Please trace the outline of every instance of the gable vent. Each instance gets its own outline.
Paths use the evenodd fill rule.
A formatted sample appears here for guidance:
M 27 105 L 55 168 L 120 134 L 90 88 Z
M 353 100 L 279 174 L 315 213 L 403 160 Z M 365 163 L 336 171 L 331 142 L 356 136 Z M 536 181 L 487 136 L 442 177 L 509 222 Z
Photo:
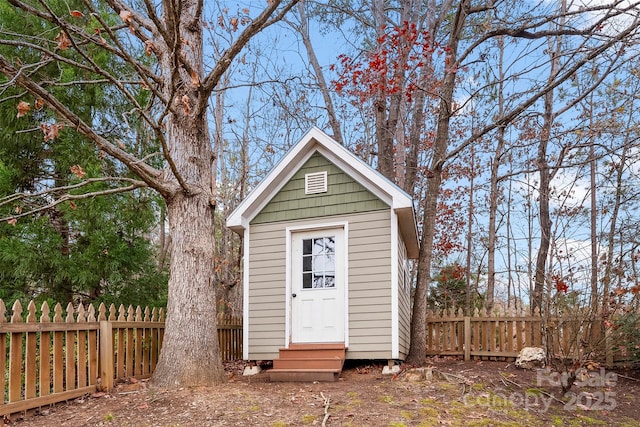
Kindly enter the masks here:
M 327 171 L 311 173 L 305 174 L 305 194 L 314 194 L 327 192 Z

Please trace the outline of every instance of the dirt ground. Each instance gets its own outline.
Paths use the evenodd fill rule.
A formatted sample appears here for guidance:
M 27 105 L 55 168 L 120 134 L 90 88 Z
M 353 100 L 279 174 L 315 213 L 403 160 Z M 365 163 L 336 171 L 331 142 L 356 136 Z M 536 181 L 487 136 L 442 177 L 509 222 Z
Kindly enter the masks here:
M 613 372 L 597 369 L 586 376 L 564 398 L 558 385 L 560 378 L 548 373 L 518 369 L 511 363 L 486 361 L 463 362 L 455 359 L 439 358 L 430 360 L 420 372 L 406 367 L 397 375 L 382 376 L 382 366 L 370 362 L 350 363 L 344 369 L 339 381 L 334 383 L 272 383 L 268 381 L 268 369 L 253 377 L 242 377 L 242 362 L 228 364 L 229 383 L 213 388 L 186 388 L 175 391 L 156 389 L 144 381 L 134 380 L 121 384 L 111 394 L 99 393 L 46 408 L 5 423 L 17 427 L 116 426 L 120 427 L 255 426 L 277 427 L 314 425 L 321 426 L 510 426 L 640 426 L 640 373 L 636 371 L 621 371 Z

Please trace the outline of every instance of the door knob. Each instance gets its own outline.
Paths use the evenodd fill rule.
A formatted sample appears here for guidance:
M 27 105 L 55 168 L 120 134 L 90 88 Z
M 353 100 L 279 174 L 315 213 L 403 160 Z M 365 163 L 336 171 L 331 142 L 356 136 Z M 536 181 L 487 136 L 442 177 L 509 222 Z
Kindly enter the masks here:
M 293 293 L 292 296 L 294 298 L 298 295 L 295 293 Z

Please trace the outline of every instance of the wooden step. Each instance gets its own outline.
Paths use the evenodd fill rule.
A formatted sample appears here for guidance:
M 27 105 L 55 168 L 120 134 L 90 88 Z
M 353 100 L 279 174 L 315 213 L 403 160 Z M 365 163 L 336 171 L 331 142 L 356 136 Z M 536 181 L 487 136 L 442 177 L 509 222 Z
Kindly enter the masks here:
M 338 380 L 340 372 L 333 369 L 272 369 L 268 371 L 270 381 L 275 382 L 334 382 Z
M 273 359 L 273 369 L 335 369 L 339 371 L 341 370 L 345 359 L 338 357 L 318 357 L 310 358 L 304 357 L 300 358 L 288 357 L 287 358 Z
M 270 381 L 296 381 L 300 382 L 321 381 L 337 381 L 343 366 L 345 359 L 346 349 L 343 343 L 306 343 L 304 344 L 290 344 L 288 348 L 281 348 L 279 351 L 279 358 L 273 360 L 273 368 L 269 372 L 269 377 Z
M 332 343 L 329 344 L 323 343 L 321 344 L 292 344 L 287 348 L 281 348 L 279 351 L 279 357 L 282 359 L 293 358 L 297 359 L 304 358 L 339 358 L 344 359 L 346 350 L 343 343 L 336 344 Z

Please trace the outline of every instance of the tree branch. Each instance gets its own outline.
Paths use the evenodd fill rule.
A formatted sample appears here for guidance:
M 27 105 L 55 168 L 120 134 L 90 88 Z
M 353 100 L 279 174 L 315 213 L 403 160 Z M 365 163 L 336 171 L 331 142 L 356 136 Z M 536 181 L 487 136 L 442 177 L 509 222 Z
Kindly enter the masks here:
M 30 198 L 39 197 L 57 192 L 75 190 L 73 189 L 78 189 L 90 184 L 104 182 L 123 182 L 130 183 L 131 186 L 142 187 L 147 186 L 144 182 L 130 178 L 122 177 L 103 177 L 101 178 L 91 178 L 84 180 L 80 183 L 63 186 L 60 186 L 34 193 L 16 193 L 0 198 L 0 207 L 26 198 Z
M 203 110 L 206 106 L 208 97 L 212 92 L 218 83 L 221 77 L 228 68 L 233 60 L 254 35 L 281 19 L 300 0 L 291 0 L 274 18 L 269 19 L 276 9 L 281 4 L 282 0 L 272 0 L 259 16 L 254 19 L 243 31 L 238 38 L 223 54 L 221 58 L 217 61 L 215 66 L 202 82 L 201 89 L 200 105 L 198 106 L 198 110 Z
M 48 210 L 67 201 L 87 199 L 99 196 L 122 193 L 132 191 L 138 188 L 146 187 L 146 183 L 139 181 L 127 187 L 121 187 L 75 195 L 67 193 L 63 195 L 59 198 L 45 205 L 6 217 L 0 218 L 0 222 L 12 220 L 16 220 L 23 217 L 30 216 L 39 212 Z M 62 189 L 64 186 L 50 190 L 49 193 Z M 3 201 L 0 205 L 8 203 Z M 32 196 L 24 195 L 28 197 Z
M 149 78 L 157 84 L 162 84 L 162 79 L 156 75 L 148 68 L 143 65 L 129 54 L 116 35 L 113 30 L 103 19 L 97 12 L 93 12 L 94 17 L 98 20 L 106 32 L 117 47 L 117 50 L 107 44 L 101 43 L 96 43 L 100 46 L 105 47 L 134 67 L 145 81 L 146 86 L 160 99 L 162 99 L 161 93 L 145 78 Z M 136 35 L 141 42 L 146 45 L 149 42 L 153 42 L 144 34 L 138 30 L 134 30 Z M 124 28 L 131 28 L 127 25 L 120 27 L 116 27 L 116 30 L 120 30 Z M 79 35 L 84 36 L 85 32 L 80 32 Z M 157 55 L 156 50 L 150 49 Z
M 486 32 L 482 37 L 472 43 L 458 59 L 458 63 L 462 63 L 479 45 L 490 39 L 501 36 L 509 36 L 514 38 L 533 39 L 539 39 L 554 36 L 568 35 L 581 36 L 595 36 L 604 23 L 611 19 L 635 10 L 640 4 L 640 2 L 636 2 L 621 9 L 616 9 L 616 13 L 608 13 L 604 16 L 586 28 L 581 30 L 567 28 L 539 31 L 532 31 L 533 29 L 541 27 L 557 19 L 557 15 L 546 16 L 544 20 L 532 22 L 517 28 L 509 28 L 505 27 Z M 573 16 L 580 16 L 586 13 L 590 13 L 604 11 L 612 11 L 612 4 L 607 4 L 588 8 L 581 8 L 571 12 L 567 12 L 563 15 L 567 18 Z
M 147 12 L 150 18 L 149 20 L 120 0 L 104 0 L 118 15 L 121 11 L 125 11 L 131 13 L 131 19 L 140 26 L 153 34 L 159 33 L 162 34 L 163 26 L 158 18 L 155 14 L 153 7 L 145 0 L 145 4 L 147 7 Z M 87 0 L 82 1 L 93 10 L 93 4 Z
M 473 134 L 463 142 L 448 153 L 441 163 L 445 162 L 456 156 L 479 138 L 496 129 L 512 122 L 544 95 L 553 90 L 572 77 L 580 68 L 589 63 L 617 43 L 625 40 L 638 29 L 638 22 L 640 18 L 636 17 L 634 23 L 628 25 L 628 27 L 617 35 L 590 52 L 554 80 L 537 92 L 532 94 L 529 98 L 500 119 L 486 126 Z

